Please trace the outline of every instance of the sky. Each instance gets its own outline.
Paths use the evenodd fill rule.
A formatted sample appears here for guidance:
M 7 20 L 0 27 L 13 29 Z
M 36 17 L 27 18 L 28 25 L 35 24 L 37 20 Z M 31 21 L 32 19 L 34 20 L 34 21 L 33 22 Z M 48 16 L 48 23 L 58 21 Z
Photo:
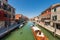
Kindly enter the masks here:
M 8 0 L 8 3 L 14 7 L 15 9 L 16 14 L 22 14 L 30 18 L 40 15 L 41 13 L 42 12 L 48 8 L 52 5 L 58 3 L 60 3 L 60 0 Z

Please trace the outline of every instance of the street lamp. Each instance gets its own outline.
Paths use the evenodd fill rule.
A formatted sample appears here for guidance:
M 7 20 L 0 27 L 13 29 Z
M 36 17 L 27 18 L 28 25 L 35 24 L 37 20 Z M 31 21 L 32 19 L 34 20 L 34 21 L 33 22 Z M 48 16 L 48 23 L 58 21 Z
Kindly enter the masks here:
M 55 22 L 54 27 L 55 27 L 54 32 L 54 36 L 56 36 L 56 24 Z

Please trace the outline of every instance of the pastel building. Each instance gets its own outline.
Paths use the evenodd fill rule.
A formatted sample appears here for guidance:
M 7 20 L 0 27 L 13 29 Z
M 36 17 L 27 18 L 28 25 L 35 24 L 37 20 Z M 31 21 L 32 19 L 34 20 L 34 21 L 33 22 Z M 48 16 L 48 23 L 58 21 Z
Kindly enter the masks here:
M 51 8 L 49 8 L 47 9 L 41 13 L 40 18 L 41 22 L 42 22 L 47 25 L 50 25 L 51 19 Z
M 15 18 L 16 23 L 23 23 L 23 22 L 28 20 L 29 19 L 25 16 L 21 14 L 17 14 L 16 13 Z
M 12 22 L 15 18 L 15 8 L 13 8 L 9 3 L 8 5 L 8 0 L 0 0 L 0 29 L 2 27 L 6 27 L 11 25 L 13 22 Z
M 15 20 L 17 20 L 21 19 L 22 15 L 20 14 L 16 14 L 15 16 Z
M 60 29 L 60 4 L 59 3 L 57 4 L 52 5 L 51 10 L 51 26 L 53 26 L 53 28 L 55 24 L 57 28 Z

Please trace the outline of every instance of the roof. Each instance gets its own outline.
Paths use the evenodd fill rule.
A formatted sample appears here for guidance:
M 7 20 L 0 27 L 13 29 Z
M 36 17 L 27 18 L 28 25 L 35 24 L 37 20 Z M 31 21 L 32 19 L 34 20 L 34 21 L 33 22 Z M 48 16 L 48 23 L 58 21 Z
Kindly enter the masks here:
M 60 3 L 59 3 L 52 5 L 52 9 L 58 7 L 60 7 Z
M 16 14 L 15 17 L 15 19 L 19 19 L 18 20 L 23 16 L 20 14 Z

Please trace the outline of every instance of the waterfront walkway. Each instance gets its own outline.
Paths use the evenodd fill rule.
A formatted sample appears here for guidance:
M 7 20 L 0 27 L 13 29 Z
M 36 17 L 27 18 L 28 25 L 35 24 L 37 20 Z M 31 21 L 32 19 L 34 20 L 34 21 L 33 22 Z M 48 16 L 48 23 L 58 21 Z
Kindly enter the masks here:
M 41 22 L 39 22 L 41 23 L 35 22 L 44 28 L 52 32 L 54 32 L 55 28 L 54 28 L 50 26 L 45 25 Z M 60 30 L 58 29 L 56 29 L 56 34 L 59 35 L 60 35 Z

